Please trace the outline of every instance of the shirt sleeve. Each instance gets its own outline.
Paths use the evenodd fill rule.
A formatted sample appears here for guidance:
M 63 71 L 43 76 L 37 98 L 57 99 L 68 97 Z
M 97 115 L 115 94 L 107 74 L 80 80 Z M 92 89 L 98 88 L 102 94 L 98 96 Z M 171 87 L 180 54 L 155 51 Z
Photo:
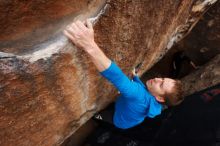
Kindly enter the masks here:
M 140 84 L 144 87 L 145 87 L 145 86 L 138 76 L 136 74 L 133 78 L 133 82 L 134 81 Z
M 144 91 L 143 91 L 144 89 L 141 85 L 135 82 L 130 80 L 122 71 L 116 64 L 116 63 L 112 61 L 110 67 L 105 70 L 101 72 L 100 73 L 100 74 L 113 84 L 120 92 L 125 98 L 136 98 L 141 97 L 141 93 L 142 95 Z M 137 96 L 138 95 L 140 96 Z

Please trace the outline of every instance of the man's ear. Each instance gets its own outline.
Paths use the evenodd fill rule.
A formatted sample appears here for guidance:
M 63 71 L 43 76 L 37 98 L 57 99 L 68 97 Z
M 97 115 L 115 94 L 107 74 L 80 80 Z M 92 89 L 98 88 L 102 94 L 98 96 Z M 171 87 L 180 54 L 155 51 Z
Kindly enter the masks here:
M 164 97 L 159 96 L 155 96 L 155 97 L 158 102 L 164 103 L 165 101 Z

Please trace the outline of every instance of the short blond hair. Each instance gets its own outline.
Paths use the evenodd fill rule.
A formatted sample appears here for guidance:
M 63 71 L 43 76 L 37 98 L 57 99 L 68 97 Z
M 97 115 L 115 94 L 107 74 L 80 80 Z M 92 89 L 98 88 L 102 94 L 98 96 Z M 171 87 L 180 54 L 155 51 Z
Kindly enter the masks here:
M 172 91 L 173 92 L 167 93 L 164 95 L 165 103 L 167 106 L 175 106 L 181 103 L 184 99 L 183 93 L 183 89 L 182 82 L 179 80 L 175 80 L 174 85 Z

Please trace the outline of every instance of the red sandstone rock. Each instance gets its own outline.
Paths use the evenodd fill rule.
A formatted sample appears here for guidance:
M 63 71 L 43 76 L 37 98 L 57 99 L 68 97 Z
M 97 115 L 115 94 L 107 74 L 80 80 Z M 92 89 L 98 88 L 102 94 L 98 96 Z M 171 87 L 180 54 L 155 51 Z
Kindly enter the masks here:
M 66 25 L 71 22 L 73 18 L 80 19 L 96 16 L 102 10 L 106 10 L 94 27 L 98 44 L 109 57 L 114 60 L 121 66 L 125 73 L 129 73 L 136 65 L 142 61 L 141 72 L 146 71 L 168 51 L 172 46 L 176 42 L 186 35 L 207 9 L 211 5 L 217 0 L 178 1 L 174 0 L 160 1 L 143 1 L 139 0 L 133 1 L 124 0 L 118 1 L 107 1 L 107 3 L 101 0 L 82 1 L 70 0 L 52 2 L 43 0 L 35 1 L 31 0 L 27 1 L 9 1 L 0 1 L 0 16 L 1 20 L 0 37 L 0 126 L 0 145 L 9 146 L 20 145 L 25 146 L 46 145 L 59 145 L 70 135 L 75 131 L 96 112 L 113 100 L 117 93 L 113 87 L 104 79 L 99 74 L 87 56 L 83 51 L 76 48 L 63 36 L 61 32 Z
M 200 68 L 199 70 L 195 71 L 189 75 L 183 78 L 182 80 L 184 87 L 185 91 L 184 95 L 189 95 L 197 91 L 208 88 L 208 87 L 216 85 L 220 83 L 220 54 L 218 55 L 205 65 Z

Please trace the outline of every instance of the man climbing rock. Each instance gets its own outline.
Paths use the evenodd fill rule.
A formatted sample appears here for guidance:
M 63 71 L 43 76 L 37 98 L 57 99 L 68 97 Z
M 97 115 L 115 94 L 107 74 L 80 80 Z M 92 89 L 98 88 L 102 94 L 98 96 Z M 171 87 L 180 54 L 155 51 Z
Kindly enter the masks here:
M 94 32 L 91 21 L 87 20 L 85 24 L 83 22 L 79 21 L 74 22 L 66 27 L 64 33 L 79 49 L 83 49 L 90 57 L 100 74 L 113 84 L 117 88 L 121 95 L 117 99 L 114 106 L 114 111 L 110 115 L 108 111 L 108 116 L 104 115 L 100 115 L 99 119 L 106 120 L 104 117 L 108 117 L 107 121 L 114 124 L 117 127 L 121 129 L 127 129 L 135 126 L 143 122 L 146 117 L 152 118 L 160 114 L 162 109 L 163 104 L 170 106 L 176 105 L 183 101 L 181 85 L 180 81 L 167 78 L 156 78 L 148 80 L 144 85 L 136 74 L 134 75 L 133 80 L 129 79 L 116 64 L 115 62 L 109 59 L 99 47 L 94 40 Z

